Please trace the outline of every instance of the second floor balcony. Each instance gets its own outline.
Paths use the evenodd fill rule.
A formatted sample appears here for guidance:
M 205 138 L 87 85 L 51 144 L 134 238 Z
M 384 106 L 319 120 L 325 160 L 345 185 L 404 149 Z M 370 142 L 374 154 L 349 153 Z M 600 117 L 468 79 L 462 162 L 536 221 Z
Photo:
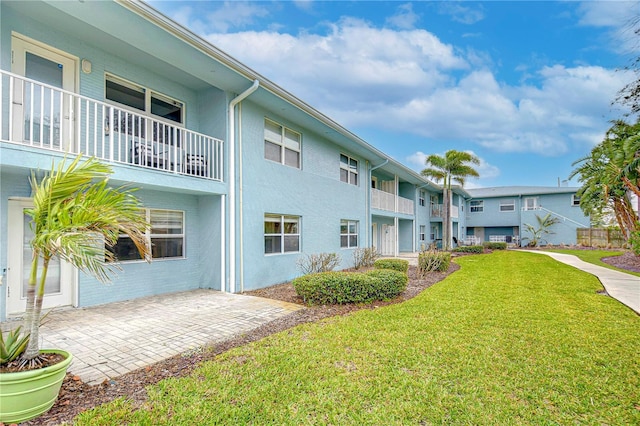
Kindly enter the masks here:
M 414 204 L 413 200 L 398 196 L 391 193 L 372 188 L 371 191 L 371 208 L 411 215 L 414 215 Z M 396 205 L 396 198 L 397 200 L 397 208 Z
M 0 70 L 0 140 L 40 149 L 73 154 L 82 154 L 96 157 L 107 162 L 118 163 L 170 173 L 219 181 L 223 181 L 223 141 L 185 128 L 181 125 L 99 101 L 43 83 Z

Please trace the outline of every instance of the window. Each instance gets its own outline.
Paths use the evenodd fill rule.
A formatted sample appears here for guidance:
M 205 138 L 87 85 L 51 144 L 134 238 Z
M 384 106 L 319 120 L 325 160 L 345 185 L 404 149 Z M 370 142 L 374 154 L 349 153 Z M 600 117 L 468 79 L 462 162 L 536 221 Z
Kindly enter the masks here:
M 471 213 L 478 212 L 483 212 L 483 200 L 473 200 L 471 201 L 470 202 L 470 211 Z
M 580 204 L 580 197 L 578 195 L 574 194 L 572 196 L 571 205 L 574 206 L 579 206 Z
M 151 250 L 151 256 L 153 259 L 184 258 L 184 242 L 185 238 L 184 229 L 184 211 L 148 209 L 143 210 L 147 220 L 151 224 L 151 228 L 146 235 L 147 243 Z M 141 260 L 139 253 L 132 240 L 125 235 L 120 235 L 117 243 L 113 248 L 108 248 L 115 256 L 118 261 Z
M 358 247 L 358 221 L 341 220 L 340 226 L 340 230 L 341 248 L 354 248 Z
M 184 121 L 184 103 L 168 97 L 117 77 L 107 74 L 105 85 L 105 98 L 110 101 L 142 112 L 142 114 L 135 115 L 127 110 L 112 108 L 107 112 L 108 116 L 105 119 L 105 132 L 112 131 L 147 139 L 147 135 L 152 135 L 152 140 L 163 144 L 180 145 L 181 132 L 176 132 L 175 124 L 182 125 Z M 147 120 L 145 115 L 152 119 Z
M 274 254 L 294 252 L 299 252 L 300 248 L 300 217 L 294 216 L 266 214 L 264 220 L 264 230 L 265 254 Z
M 264 149 L 264 158 L 268 160 L 283 164 L 291 167 L 300 168 L 301 142 L 301 135 L 272 121 L 265 119 L 265 123 L 264 138 L 265 142 Z
M 508 212 L 515 211 L 515 200 L 511 199 L 513 200 L 502 200 L 501 199 L 499 208 L 500 212 Z
M 530 197 L 524 199 L 524 210 L 536 210 L 538 206 L 537 205 L 537 197 Z
M 358 185 L 358 161 L 354 159 L 343 154 L 340 154 L 340 181 L 354 185 Z
M 129 82 L 114 76 L 107 74 L 105 86 L 106 86 L 105 95 L 106 99 L 150 114 L 176 123 L 182 124 L 184 121 L 184 105 L 183 103 L 161 94 L 147 89 L 134 83 Z
M 424 225 L 420 225 L 419 230 L 419 240 L 421 241 L 425 241 L 426 226 Z
M 419 205 L 421 206 L 425 206 L 425 191 L 422 191 L 422 189 L 419 193 Z

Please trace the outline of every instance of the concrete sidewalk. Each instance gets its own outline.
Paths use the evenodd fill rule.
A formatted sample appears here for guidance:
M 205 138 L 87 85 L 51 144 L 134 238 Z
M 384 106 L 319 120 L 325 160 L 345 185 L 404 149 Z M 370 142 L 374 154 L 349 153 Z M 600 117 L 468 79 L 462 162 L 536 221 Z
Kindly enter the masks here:
M 527 252 L 541 254 L 549 256 L 559 261 L 596 276 L 600 281 L 609 295 L 629 307 L 640 315 L 640 277 L 607 268 L 583 261 L 576 256 L 568 254 L 534 250 L 518 250 Z
M 94 307 L 53 311 L 46 317 L 40 330 L 41 348 L 58 348 L 70 351 L 74 357 L 69 372 L 80 377 L 83 382 L 94 385 L 134 370 L 205 345 L 222 341 L 238 334 L 247 332 L 261 325 L 305 307 L 299 305 L 258 297 L 226 293 L 210 290 L 198 290 L 144 298 Z

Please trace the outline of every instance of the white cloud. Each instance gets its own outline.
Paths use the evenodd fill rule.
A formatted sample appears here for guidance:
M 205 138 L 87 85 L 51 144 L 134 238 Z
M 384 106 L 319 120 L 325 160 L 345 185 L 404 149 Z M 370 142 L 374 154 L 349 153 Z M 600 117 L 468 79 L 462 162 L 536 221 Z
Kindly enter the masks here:
M 397 13 L 386 19 L 388 25 L 401 29 L 413 29 L 420 18 L 413 10 L 413 7 L 411 3 L 401 4 L 397 9 Z
M 465 24 L 473 24 L 484 19 L 484 12 L 481 5 L 475 8 L 470 6 L 467 4 L 464 5 L 458 2 L 441 2 L 439 5 L 439 12 L 442 14 L 450 15 L 453 21 L 459 22 Z
M 552 66 L 527 70 L 530 76 L 526 84 L 508 85 L 498 80 L 492 70 L 491 58 L 485 52 L 463 51 L 443 42 L 433 34 L 423 29 L 397 30 L 376 27 L 360 19 L 345 18 L 327 25 L 325 34 L 301 33 L 297 35 L 283 34 L 273 31 L 202 34 L 211 42 L 250 66 L 348 128 L 361 127 L 375 127 L 389 132 L 406 133 L 441 142 L 464 140 L 500 152 L 529 152 L 550 156 L 561 155 L 574 146 L 592 147 L 596 135 L 602 135 L 608 126 L 606 116 L 616 92 L 629 80 L 626 74 L 596 66 Z M 247 12 L 245 20 L 257 15 Z
M 202 17 L 193 19 L 195 22 L 189 24 L 190 28 L 201 33 L 206 32 L 226 32 L 232 29 L 239 29 L 244 28 L 256 22 L 256 18 L 262 18 L 269 15 L 268 9 L 258 4 L 240 1 L 226 1 L 222 3 L 216 3 L 216 5 L 221 4 L 218 8 Z
M 623 26 L 632 18 L 638 15 L 638 11 L 640 7 L 639 1 L 614 1 L 609 0 L 605 1 L 590 1 L 582 2 L 578 8 L 578 12 L 580 16 L 579 25 L 603 27 L 619 27 Z

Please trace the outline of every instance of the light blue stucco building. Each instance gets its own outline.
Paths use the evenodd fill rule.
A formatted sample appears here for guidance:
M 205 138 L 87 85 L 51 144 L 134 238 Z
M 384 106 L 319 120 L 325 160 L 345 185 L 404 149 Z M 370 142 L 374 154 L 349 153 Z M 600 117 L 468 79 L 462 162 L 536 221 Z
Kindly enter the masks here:
M 154 258 L 150 264 L 138 259 L 128 240 L 121 238 L 115 250 L 122 269 L 110 285 L 103 285 L 61 262 L 51 269 L 46 305 L 83 307 L 152 295 L 204 288 L 238 293 L 287 281 L 299 275 L 295 262 L 306 253 L 339 252 L 343 267 L 350 267 L 354 249 L 373 246 L 384 256 L 416 251 L 439 241 L 442 235 L 442 188 L 389 157 L 314 108 L 142 2 L 113 1 L 87 2 L 31 1 L 1 1 L 0 6 L 0 270 L 0 320 L 19 314 L 24 310 L 24 286 L 30 258 L 29 227 L 23 211 L 31 205 L 29 180 L 32 170 L 48 171 L 53 164 L 81 152 L 113 165 L 112 185 L 129 184 L 136 186 L 152 228 L 147 237 Z M 521 210 L 523 198 L 514 194 L 519 220 L 489 213 L 490 204 L 499 199 L 458 188 L 453 191 L 452 233 L 461 243 L 467 235 L 497 235 L 496 227 L 506 236 L 529 219 Z M 572 218 L 565 210 L 580 211 L 559 199 L 556 206 L 544 191 L 538 194 L 540 205 Z M 470 213 L 470 204 L 483 198 L 487 214 Z M 550 196 L 569 197 L 572 192 L 552 191 Z M 571 243 L 569 229 L 563 242 Z

